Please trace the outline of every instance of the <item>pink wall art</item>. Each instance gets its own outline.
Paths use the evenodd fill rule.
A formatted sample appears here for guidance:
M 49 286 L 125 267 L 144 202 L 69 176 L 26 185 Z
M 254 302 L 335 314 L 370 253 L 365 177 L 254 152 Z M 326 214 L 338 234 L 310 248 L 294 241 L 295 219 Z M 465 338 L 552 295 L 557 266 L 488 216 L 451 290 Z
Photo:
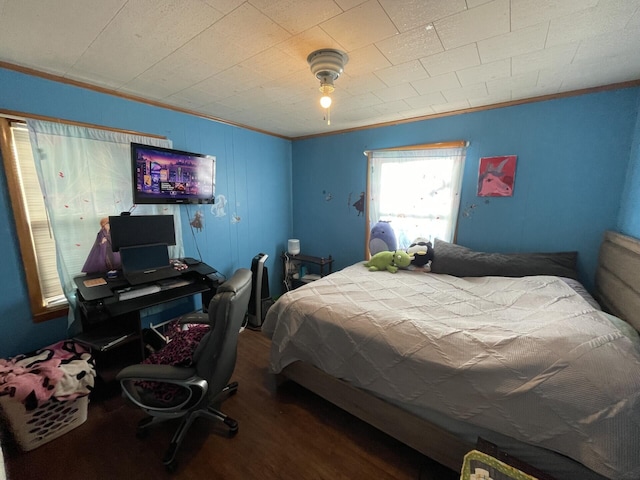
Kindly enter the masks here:
M 491 196 L 496 197 L 507 197 L 513 195 L 514 183 L 517 155 L 509 155 L 507 156 L 486 157 L 480 158 L 479 168 L 478 189 L 477 195 L 483 197 Z

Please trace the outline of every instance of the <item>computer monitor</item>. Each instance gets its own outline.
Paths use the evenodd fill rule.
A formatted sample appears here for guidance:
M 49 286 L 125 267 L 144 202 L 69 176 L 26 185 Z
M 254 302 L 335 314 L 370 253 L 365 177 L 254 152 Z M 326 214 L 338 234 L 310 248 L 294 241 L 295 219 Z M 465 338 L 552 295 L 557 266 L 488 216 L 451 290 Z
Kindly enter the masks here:
M 156 244 L 176 245 L 175 236 L 174 219 L 173 215 L 121 215 L 109 217 L 112 251 L 118 251 L 122 247 L 126 247 Z

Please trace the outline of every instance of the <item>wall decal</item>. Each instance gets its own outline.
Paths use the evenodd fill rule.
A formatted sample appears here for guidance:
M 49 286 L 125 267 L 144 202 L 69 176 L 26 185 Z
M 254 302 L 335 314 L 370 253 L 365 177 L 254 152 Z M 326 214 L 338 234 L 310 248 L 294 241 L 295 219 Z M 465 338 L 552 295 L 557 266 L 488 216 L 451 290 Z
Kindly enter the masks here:
M 474 210 L 480 206 L 480 205 L 473 203 L 469 204 L 468 204 L 462 212 L 462 217 L 466 218 L 470 218 L 473 216 Z M 489 198 L 485 199 L 483 203 L 487 206 L 490 202 Z
M 517 155 L 510 155 L 508 156 L 486 157 L 480 158 L 479 169 L 478 187 L 477 196 L 493 196 L 501 197 L 512 196 L 513 192 Z
M 220 194 L 221 195 L 216 195 L 214 202 L 211 207 L 211 212 L 214 217 L 223 217 L 227 215 L 225 209 L 227 201 L 225 196 Z
M 193 218 L 190 222 L 191 226 L 199 231 L 203 230 L 203 215 L 200 211 L 196 211 Z
M 473 212 L 473 210 L 479 205 L 475 204 L 470 204 L 463 210 L 462 215 L 464 218 L 468 218 L 472 216 Z
M 365 204 L 365 192 L 361 192 L 360 195 L 359 199 L 352 205 L 357 211 L 359 216 L 363 215 Z M 349 197 L 349 204 L 351 200 L 351 194 Z

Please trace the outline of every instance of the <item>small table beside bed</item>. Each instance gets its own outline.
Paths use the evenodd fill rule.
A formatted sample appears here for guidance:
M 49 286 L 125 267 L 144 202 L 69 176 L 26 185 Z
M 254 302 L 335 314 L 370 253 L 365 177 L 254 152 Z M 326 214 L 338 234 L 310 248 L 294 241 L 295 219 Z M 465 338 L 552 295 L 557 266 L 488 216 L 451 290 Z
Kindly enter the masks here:
M 431 273 L 401 269 L 397 273 L 371 272 L 359 262 L 282 296 L 270 309 L 261 330 L 272 339 L 270 371 L 298 383 L 449 468 L 459 472 L 465 456 L 480 437 L 557 479 L 600 479 L 632 480 L 640 477 L 640 315 L 640 240 L 607 231 L 601 246 L 594 299 L 576 280 L 576 253 L 526 254 L 487 254 L 437 240 Z

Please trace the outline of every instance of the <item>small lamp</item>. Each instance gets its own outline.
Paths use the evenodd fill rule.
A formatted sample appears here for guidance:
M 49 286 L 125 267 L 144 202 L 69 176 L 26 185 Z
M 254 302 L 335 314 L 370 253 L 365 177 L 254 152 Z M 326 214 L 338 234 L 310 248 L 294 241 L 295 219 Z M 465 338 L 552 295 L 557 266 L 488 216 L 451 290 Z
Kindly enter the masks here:
M 288 242 L 288 253 L 292 255 L 298 255 L 300 252 L 300 240 L 298 239 L 289 239 Z

